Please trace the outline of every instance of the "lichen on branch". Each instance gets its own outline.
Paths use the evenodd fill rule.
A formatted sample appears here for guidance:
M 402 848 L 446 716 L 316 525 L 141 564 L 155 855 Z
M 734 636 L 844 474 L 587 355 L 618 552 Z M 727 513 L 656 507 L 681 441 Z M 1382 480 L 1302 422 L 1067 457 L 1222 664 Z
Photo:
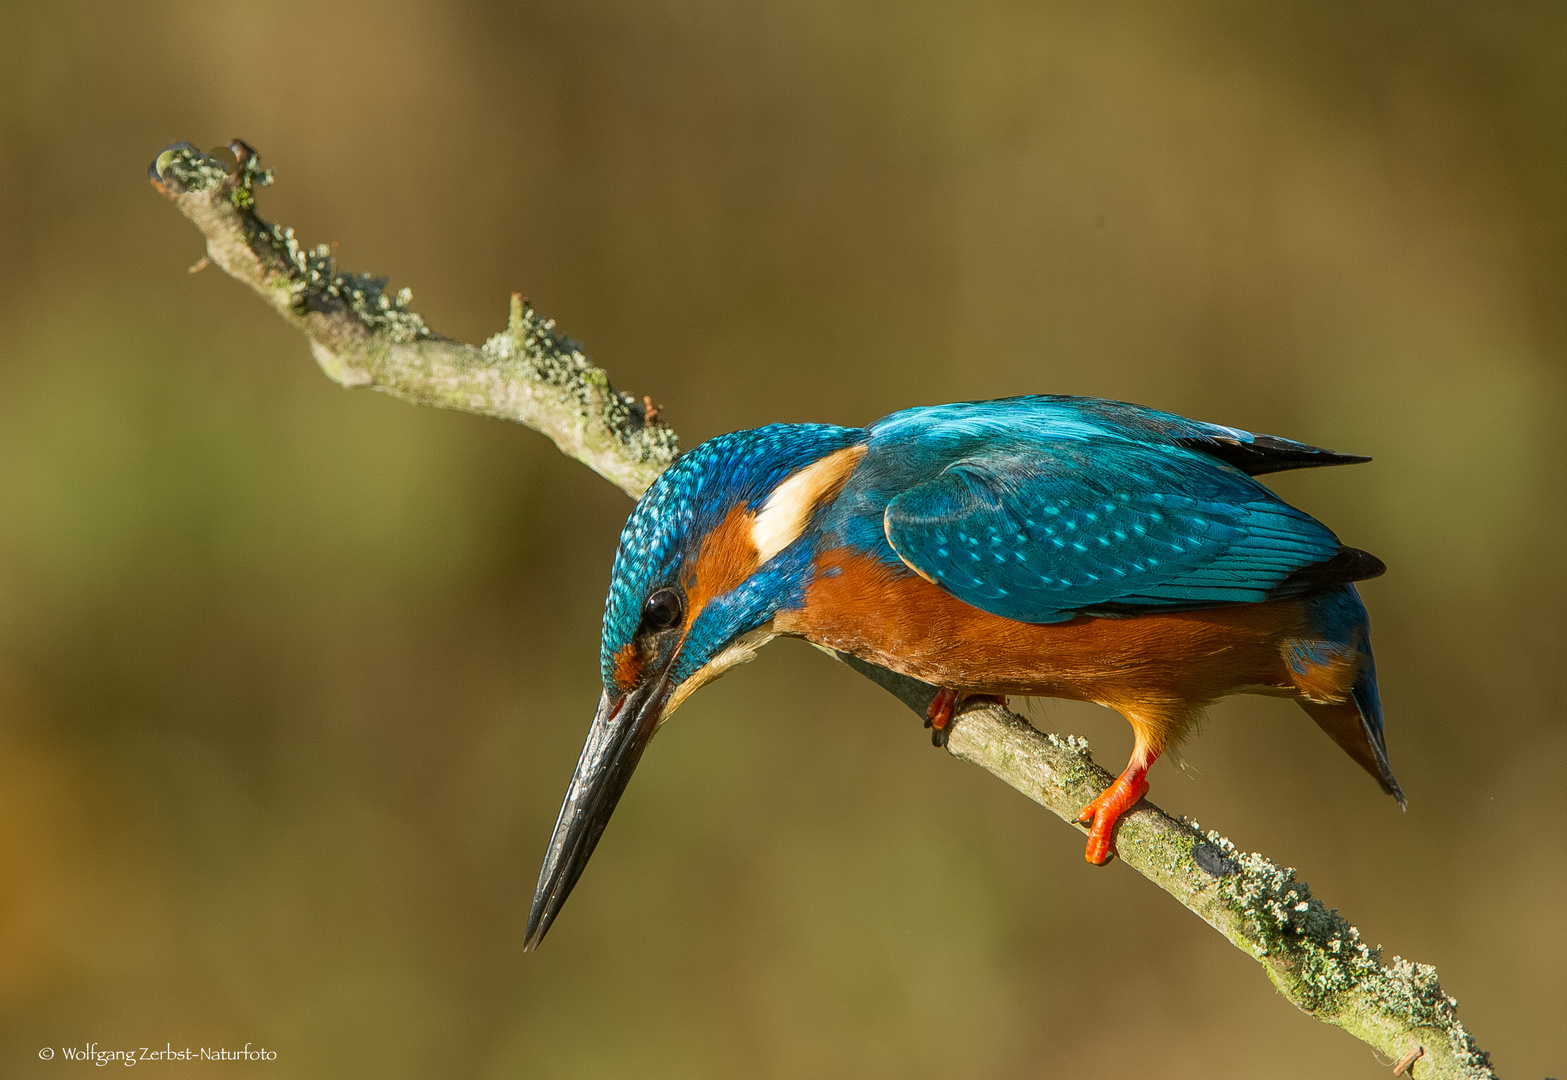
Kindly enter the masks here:
M 163 150 L 148 169 L 151 180 L 206 236 L 208 257 L 228 274 L 249 285 L 308 339 L 314 356 L 328 376 L 344 386 L 368 386 L 416 403 L 462 410 L 523 423 L 550 436 L 563 452 L 583 462 L 633 496 L 640 494 L 678 453 L 678 439 L 650 403 L 618 391 L 576 345 L 514 296 L 507 328 L 479 348 L 442 337 L 409 307 L 412 297 L 408 288 L 389 295 L 386 279 L 338 270 L 330 246 L 301 246 L 291 229 L 260 218 L 254 192 L 274 179 L 251 147 L 237 140 L 209 154 L 183 142 Z
M 262 220 L 255 212 L 255 189 L 273 181 L 251 148 L 238 140 L 209 155 L 184 142 L 164 149 L 149 169 L 154 185 L 203 231 L 211 261 L 256 290 L 306 336 L 325 373 L 345 386 L 370 385 L 407 400 L 512 420 L 543 431 L 563 450 L 636 497 L 674 458 L 679 444 L 649 403 L 616 391 L 578 346 L 514 294 L 507 327 L 478 348 L 440 337 L 409 309 L 409 290 L 387 296 L 385 279 L 338 272 L 329 247 L 301 248 L 291 230 Z M 1293 873 L 1143 801 L 1120 820 L 1115 847 L 1121 860 L 1181 902 L 1258 963 L 1281 993 L 1309 1015 L 1346 1030 L 1383 1053 L 1417 1080 L 1495 1080 L 1488 1059 L 1457 1019 L 1457 1002 L 1442 990 L 1433 968 L 1397 958 L 1388 966 L 1337 911 L 1325 907 Z M 979 705 L 960 714 L 950 729 L 948 752 L 982 767 L 1074 826 L 1078 812 L 1114 779 L 1091 759 L 1085 739 L 1043 734 L 999 705 Z M 936 688 L 846 655 L 824 649 L 923 715 Z
M 1422 1047 L 1411 1076 L 1479 1080 L 1495 1077 L 1486 1055 L 1457 1019 L 1457 1002 L 1442 991 L 1433 968 L 1396 958 L 1390 966 L 1381 964 L 1378 950 L 1364 944 L 1357 929 L 1314 897 L 1293 869 L 1280 867 L 1258 854 L 1241 852 L 1216 832 L 1203 832 L 1196 823 L 1173 817 L 1145 800 L 1121 820 L 1115 840 L 1120 859 L 1158 885 L 1261 964 L 1274 986 L 1303 1012 L 1346 1030 L 1396 1060 Z M 1115 779 L 1090 759 L 1085 740 L 1041 734 L 1012 712 L 990 704 L 969 710 L 954 723 L 947 747 L 955 756 L 982 766 L 1074 826 L 1080 809 Z

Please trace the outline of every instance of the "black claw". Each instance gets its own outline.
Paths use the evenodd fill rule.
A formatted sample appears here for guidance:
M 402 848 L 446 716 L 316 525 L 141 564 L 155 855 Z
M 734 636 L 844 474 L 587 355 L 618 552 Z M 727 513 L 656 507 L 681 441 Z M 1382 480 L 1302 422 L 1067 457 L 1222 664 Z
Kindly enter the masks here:
M 943 748 L 947 746 L 949 732 L 947 727 L 935 728 L 928 723 L 927 726 L 932 726 L 932 745 L 939 748 Z

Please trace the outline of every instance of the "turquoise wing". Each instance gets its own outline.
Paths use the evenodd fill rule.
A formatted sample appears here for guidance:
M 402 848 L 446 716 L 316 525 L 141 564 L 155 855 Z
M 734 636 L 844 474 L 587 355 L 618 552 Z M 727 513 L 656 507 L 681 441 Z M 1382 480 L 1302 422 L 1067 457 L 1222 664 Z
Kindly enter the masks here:
M 1258 602 L 1324 584 L 1309 569 L 1335 560 L 1344 550 L 1328 528 L 1285 503 L 1238 470 L 1191 451 L 1111 439 L 1083 438 L 1049 442 L 1026 440 L 974 450 L 889 501 L 883 522 L 888 543 L 906 565 L 972 606 L 1030 624 L 1059 622 L 1081 614 L 1125 614 Z

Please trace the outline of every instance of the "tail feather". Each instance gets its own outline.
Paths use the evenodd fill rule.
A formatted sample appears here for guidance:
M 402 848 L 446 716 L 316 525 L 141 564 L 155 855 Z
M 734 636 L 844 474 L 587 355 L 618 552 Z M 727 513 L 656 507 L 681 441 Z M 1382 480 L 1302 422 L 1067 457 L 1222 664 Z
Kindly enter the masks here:
M 1407 800 L 1388 762 L 1383 731 L 1383 720 L 1374 659 L 1369 638 L 1369 619 L 1353 585 L 1346 585 L 1324 596 L 1319 609 L 1332 628 L 1356 643 L 1357 661 L 1355 678 L 1346 697 L 1341 701 L 1301 700 L 1302 707 L 1331 738 L 1379 782 L 1384 791 L 1394 797 L 1402 808 L 1407 808 Z
M 1327 704 L 1303 700 L 1301 704 L 1321 728 L 1343 749 L 1377 780 L 1385 792 L 1393 796 L 1402 808 L 1407 808 L 1407 800 L 1388 762 L 1383 734 L 1381 713 L 1373 663 L 1369 649 L 1363 649 L 1365 664 L 1347 701 Z

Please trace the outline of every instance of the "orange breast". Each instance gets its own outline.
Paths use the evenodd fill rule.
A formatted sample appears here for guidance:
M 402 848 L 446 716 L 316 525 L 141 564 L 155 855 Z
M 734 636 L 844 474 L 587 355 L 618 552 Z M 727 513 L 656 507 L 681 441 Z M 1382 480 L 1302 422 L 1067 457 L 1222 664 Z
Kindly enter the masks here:
M 1048 696 L 1092 701 L 1122 709 L 1165 705 L 1199 706 L 1240 690 L 1292 693 L 1294 688 L 1282 654 L 1282 644 L 1304 628 L 1304 613 L 1297 599 L 1122 618 L 1079 617 L 1065 623 L 1040 625 L 1022 623 L 975 609 L 921 578 L 844 548 L 819 555 L 816 576 L 799 611 L 778 614 L 775 627 L 933 684 L 974 693 Z

